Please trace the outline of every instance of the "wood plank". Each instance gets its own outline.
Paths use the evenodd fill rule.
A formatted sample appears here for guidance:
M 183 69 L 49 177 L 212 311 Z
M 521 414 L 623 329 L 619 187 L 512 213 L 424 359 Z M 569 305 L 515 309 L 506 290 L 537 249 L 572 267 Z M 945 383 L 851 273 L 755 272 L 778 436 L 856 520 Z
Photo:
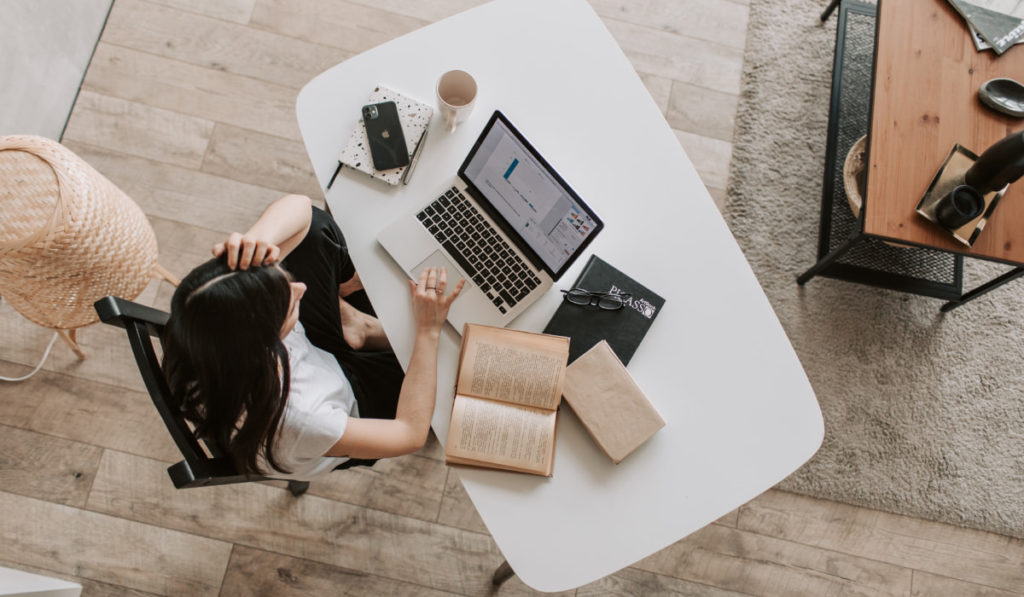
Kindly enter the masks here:
M 872 595 L 907 596 L 910 590 L 911 570 L 869 559 L 800 544 L 772 537 L 712 524 L 682 540 L 634 565 L 638 569 L 738 592 L 766 596 Z
M 148 216 L 155 216 L 226 233 L 248 229 L 265 207 L 281 196 L 279 191 L 121 153 L 116 149 L 74 142 L 64 144 L 77 153 L 134 199 Z
M 348 595 L 386 595 L 394 597 L 437 597 L 452 596 L 456 594 L 431 589 L 420 585 L 393 580 L 370 574 L 327 565 L 309 560 L 291 557 L 271 552 L 238 546 L 234 549 L 223 584 L 221 594 L 242 597 L 270 595 L 277 597 L 293 597 L 338 594 L 339 587 Z
M 153 593 L 140 591 L 117 585 L 96 581 L 71 574 L 59 572 L 52 570 L 0 559 L 0 566 L 77 583 L 82 584 L 82 595 L 87 596 L 100 595 L 104 597 L 151 597 Z
M 741 509 L 739 525 L 742 529 L 825 549 L 832 549 L 853 555 L 872 558 L 896 565 L 992 587 L 1014 591 L 1024 587 L 1024 540 L 923 520 L 772 490 L 755 499 Z
M 341 49 L 354 54 L 363 52 L 426 25 L 428 21 L 382 10 L 376 5 L 364 5 L 344 0 L 258 0 L 252 16 L 251 25 L 257 28 Z
M 727 199 L 727 193 L 726 189 L 723 189 L 708 187 L 708 190 L 717 208 L 721 211 L 723 210 Z
M 181 458 L 148 395 L 143 392 L 119 388 L 74 376 L 52 373 L 44 370 L 28 381 L 17 384 L 0 384 L 0 423 L 44 435 L 51 445 L 45 449 L 60 449 L 68 443 L 56 438 L 72 441 L 84 457 L 91 457 L 94 445 L 134 453 L 167 462 L 175 462 Z
M 89 91 L 83 90 L 79 94 L 75 107 L 64 134 L 63 140 L 116 148 L 122 152 L 187 168 L 199 168 L 213 129 L 214 122 Z
M 322 197 L 324 193 L 317 180 L 307 153 L 302 143 L 225 124 L 217 124 L 214 130 L 209 149 L 200 170 L 207 173 L 242 182 L 276 190 L 282 194 L 296 193 L 306 195 L 312 198 Z
M 419 19 L 429 22 L 434 22 L 486 3 L 489 0 L 432 0 L 428 2 L 418 2 L 406 0 L 350 0 L 355 4 L 382 9 L 391 13 Z
M 345 51 L 284 36 L 139 0 L 117 0 L 112 11 L 102 38 L 106 42 L 212 69 L 288 86 L 298 89 L 324 70 L 351 56 Z
M 913 584 L 911 597 L 928 597 L 944 595 L 962 597 L 1018 597 L 1024 593 L 1020 591 L 1008 591 L 952 579 L 915 570 L 913 574 Z
M 673 84 L 673 80 L 648 74 L 640 74 L 641 80 L 658 106 L 663 115 L 668 114 Z
M 6 514 L 0 518 L 0 559 L 162 595 L 216 595 L 227 566 L 231 544 L 34 499 L 0 492 L 0 511 Z
M 150 0 L 151 2 L 216 18 L 245 25 L 249 23 L 256 0 L 218 0 L 214 2 L 207 0 Z
M 680 81 L 696 86 L 731 94 L 738 95 L 742 68 L 742 50 L 716 43 L 693 39 L 606 17 L 603 21 L 637 71 Z
M 725 189 L 728 181 L 728 172 L 732 150 L 732 144 L 724 141 L 677 130 L 675 134 L 687 155 L 697 171 L 702 181 L 706 186 L 719 189 Z
M 424 446 L 417 454 L 424 457 L 442 461 L 444 460 L 444 449 L 434 432 L 430 430 L 426 444 Z
M 437 520 L 441 524 L 474 532 L 487 533 L 487 528 L 464 488 L 455 469 L 449 468 L 444 490 L 444 494 Z
M 640 595 L 646 596 L 725 597 L 741 597 L 745 594 L 687 581 L 632 568 L 627 568 L 600 580 L 580 587 L 576 591 L 576 597 L 632 597 Z
M 383 459 L 371 467 L 356 467 L 324 476 L 312 482 L 307 494 L 429 522 L 435 522 L 444 492 L 446 469 L 442 462 L 416 455 L 407 455 L 402 457 Z M 283 488 L 283 482 L 274 484 Z
M 736 94 L 715 91 L 673 80 L 669 104 L 666 117 L 672 128 L 732 143 L 738 98 Z
M 84 505 L 102 454 L 101 448 L 64 440 L 0 424 L 0 486 L 4 491 L 22 496 L 31 497 L 69 506 L 80 507 Z
M 100 41 L 83 83 L 83 89 L 189 115 L 299 141 L 301 137 L 295 115 L 295 88 L 152 54 Z
M 121 387 L 142 389 L 141 381 L 123 331 L 97 323 L 80 329 L 76 339 L 87 355 L 85 359 L 79 359 L 63 341 L 56 341 L 42 370 L 65 373 L 84 379 L 89 379 Z M 6 340 L 0 347 L 0 360 L 27 366 L 17 372 L 5 365 L 2 369 L 6 375 L 27 374 L 40 360 L 54 332 L 38 326 L 21 317 L 10 305 L 5 302 L 0 305 L 0 336 Z M 151 282 L 143 296 L 155 296 L 157 283 Z
M 599 15 L 657 29 L 665 32 L 743 49 L 745 45 L 749 7 L 731 2 L 707 2 L 703 0 L 648 0 L 642 3 L 628 0 L 588 0 Z
M 715 521 L 715 524 L 717 524 L 733 528 L 737 528 L 739 517 L 739 509 L 736 509 Z
M 308 494 L 296 499 L 285 490 L 256 482 L 191 490 L 175 490 L 167 478 L 164 463 L 108 450 L 104 455 L 87 506 L 91 510 L 256 548 L 458 593 L 475 594 L 483 590 L 502 559 L 490 537 L 334 501 Z

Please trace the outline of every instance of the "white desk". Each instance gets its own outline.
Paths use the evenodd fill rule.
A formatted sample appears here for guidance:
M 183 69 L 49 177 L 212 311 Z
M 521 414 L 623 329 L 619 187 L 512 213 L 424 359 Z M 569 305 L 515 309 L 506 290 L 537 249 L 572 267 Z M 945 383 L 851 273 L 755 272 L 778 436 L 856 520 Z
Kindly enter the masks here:
M 334 67 L 310 82 L 298 95 L 297 112 L 302 135 L 321 185 L 326 185 L 370 91 L 379 83 L 423 101 L 433 102 L 435 81 L 442 71 L 461 67 L 476 76 L 480 89 L 474 113 L 451 135 L 435 115 L 422 158 L 409 186 L 393 188 L 345 168 L 326 197 L 344 233 L 363 282 L 402 364 L 409 363 L 414 329 L 405 277 L 374 240 L 379 229 L 430 196 L 451 178 L 494 109 L 501 109 L 607 224 L 589 249 L 666 297 L 667 303 L 628 367 L 666 421 L 666 427 L 617 467 L 606 459 L 568 408 L 562 408 L 553 479 L 476 469 L 458 472 L 485 524 L 517 575 L 527 584 L 542 591 L 565 590 L 596 580 L 659 550 L 724 515 L 782 480 L 814 454 L 823 438 L 823 424 L 815 396 L 787 338 L 758 283 L 685 153 L 623 53 L 585 0 L 498 0 L 403 36 Z M 432 427 L 443 442 L 447 436 L 459 336 L 447 325 L 440 346 L 437 404 Z M 514 328 L 541 331 L 561 299 L 553 290 L 511 324 Z M 569 288 L 586 259 L 585 254 L 555 286 Z

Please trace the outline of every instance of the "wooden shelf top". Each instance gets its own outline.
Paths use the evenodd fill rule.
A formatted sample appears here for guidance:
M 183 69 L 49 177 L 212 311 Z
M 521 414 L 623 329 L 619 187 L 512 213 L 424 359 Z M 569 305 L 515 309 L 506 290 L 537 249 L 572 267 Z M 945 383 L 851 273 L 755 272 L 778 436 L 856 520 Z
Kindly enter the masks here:
M 1024 82 L 1024 47 L 1015 46 L 1000 56 L 991 51 L 977 52 L 962 17 L 944 0 L 885 0 L 880 3 L 865 223 L 865 233 L 1002 261 L 1024 265 L 1024 182 L 1012 184 L 972 248 L 964 245 L 914 211 L 940 165 L 956 142 L 978 154 L 1013 131 L 1024 129 L 1024 120 L 1003 116 L 983 106 L 976 96 L 980 86 L 989 79 L 1006 76 Z

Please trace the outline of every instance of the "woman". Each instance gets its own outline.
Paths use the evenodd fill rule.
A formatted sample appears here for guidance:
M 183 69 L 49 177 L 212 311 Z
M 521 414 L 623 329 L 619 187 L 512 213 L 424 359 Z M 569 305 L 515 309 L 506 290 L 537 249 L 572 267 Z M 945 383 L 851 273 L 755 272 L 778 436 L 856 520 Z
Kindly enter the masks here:
M 438 341 L 449 308 L 463 287 L 464 279 L 446 296 L 447 272 L 431 267 L 409 284 L 416 330 L 412 357 L 404 377 L 378 321 L 373 314 L 335 222 L 303 196 L 288 195 L 271 204 L 245 234 L 234 233 L 213 248 L 214 258 L 193 270 L 181 283 L 172 298 L 171 315 L 164 332 L 164 371 L 172 392 L 181 398 L 186 415 L 196 426 L 196 435 L 228 449 L 242 472 L 304 481 L 335 469 L 417 451 L 427 439 L 435 398 Z

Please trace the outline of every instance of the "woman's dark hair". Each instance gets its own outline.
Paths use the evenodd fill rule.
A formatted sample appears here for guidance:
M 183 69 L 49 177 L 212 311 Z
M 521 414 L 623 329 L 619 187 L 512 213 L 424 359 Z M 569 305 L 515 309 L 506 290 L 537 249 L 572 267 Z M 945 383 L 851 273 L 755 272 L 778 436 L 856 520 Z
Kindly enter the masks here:
M 252 267 L 247 270 L 230 270 L 223 257 L 199 265 L 183 279 L 173 295 L 170 316 L 163 333 L 164 354 L 162 367 L 172 394 L 180 400 L 183 413 L 195 426 L 197 436 L 229 451 L 241 473 L 261 474 L 256 459 L 262 453 L 270 467 L 281 472 L 290 472 L 278 466 L 273 454 L 273 445 L 288 397 L 290 372 L 287 351 L 279 336 L 290 306 L 290 277 L 277 266 Z

